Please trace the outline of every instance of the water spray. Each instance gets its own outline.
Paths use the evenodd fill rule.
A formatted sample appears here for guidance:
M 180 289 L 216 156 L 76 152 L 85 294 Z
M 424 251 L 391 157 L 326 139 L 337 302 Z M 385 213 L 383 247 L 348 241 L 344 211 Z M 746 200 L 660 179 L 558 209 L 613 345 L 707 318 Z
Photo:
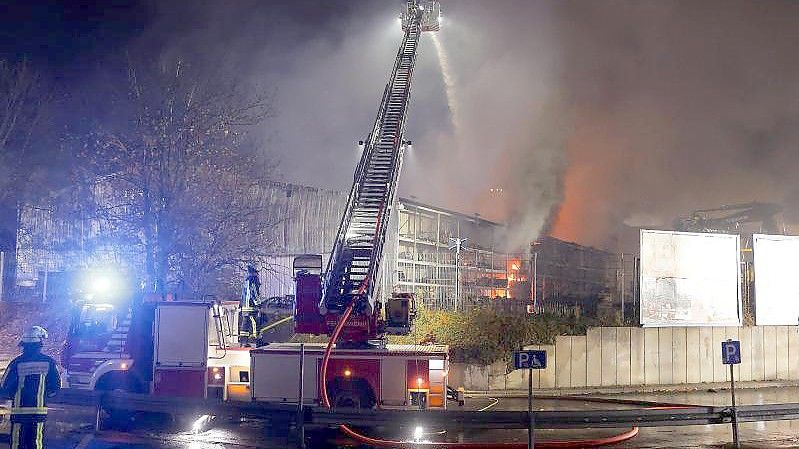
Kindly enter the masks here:
M 460 133 L 462 124 L 460 111 L 456 99 L 456 95 L 455 80 L 450 66 L 448 57 L 439 38 L 438 33 L 432 33 L 431 36 L 435 47 L 439 62 L 445 87 L 448 105 L 450 111 L 452 124 L 457 136 Z

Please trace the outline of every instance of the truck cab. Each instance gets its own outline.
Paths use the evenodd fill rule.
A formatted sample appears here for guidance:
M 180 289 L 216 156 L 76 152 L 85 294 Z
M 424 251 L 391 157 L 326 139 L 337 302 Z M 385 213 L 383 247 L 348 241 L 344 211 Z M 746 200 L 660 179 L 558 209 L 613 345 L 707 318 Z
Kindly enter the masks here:
M 134 363 L 134 354 L 132 354 L 128 336 L 131 330 L 131 313 L 127 304 L 117 304 L 102 302 L 81 301 L 74 304 L 68 333 L 63 352 L 61 361 L 66 370 L 66 383 L 71 388 L 109 390 L 122 389 L 128 391 L 139 392 L 147 380 L 132 370 Z

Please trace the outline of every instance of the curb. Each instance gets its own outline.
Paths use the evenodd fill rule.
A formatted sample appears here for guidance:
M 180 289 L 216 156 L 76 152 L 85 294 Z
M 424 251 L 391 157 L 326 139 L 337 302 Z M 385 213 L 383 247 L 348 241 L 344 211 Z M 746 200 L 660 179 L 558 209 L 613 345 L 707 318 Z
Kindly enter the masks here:
M 730 386 L 729 382 L 715 382 L 713 383 L 661 385 L 646 385 L 611 387 L 552 388 L 534 389 L 535 395 L 552 395 L 565 396 L 572 395 L 576 396 L 587 395 L 614 395 L 642 393 L 689 392 L 713 390 L 729 390 Z M 466 390 L 465 395 L 469 397 L 499 397 L 504 398 L 527 397 L 527 390 L 517 390 Z M 746 382 L 736 382 L 736 389 L 799 387 L 799 381 L 748 381 Z

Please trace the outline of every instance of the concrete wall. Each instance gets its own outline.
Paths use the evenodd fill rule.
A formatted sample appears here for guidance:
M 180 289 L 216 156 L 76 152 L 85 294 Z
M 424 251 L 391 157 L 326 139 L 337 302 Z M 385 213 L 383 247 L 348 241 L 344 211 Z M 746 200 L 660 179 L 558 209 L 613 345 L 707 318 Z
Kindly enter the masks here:
M 543 349 L 547 351 L 548 368 L 533 372 L 533 384 L 535 388 L 564 388 L 686 384 L 729 381 L 729 368 L 721 363 L 721 342 L 727 339 L 739 340 L 741 344 L 741 364 L 734 367 L 735 380 L 748 381 L 781 380 L 799 380 L 799 326 L 757 326 L 753 327 L 694 327 L 640 328 L 618 327 L 590 328 L 585 336 L 557 336 L 554 345 L 529 346 L 525 349 Z M 507 372 L 504 362 L 485 367 L 452 363 L 450 371 L 450 384 L 472 390 L 527 389 L 527 370 Z

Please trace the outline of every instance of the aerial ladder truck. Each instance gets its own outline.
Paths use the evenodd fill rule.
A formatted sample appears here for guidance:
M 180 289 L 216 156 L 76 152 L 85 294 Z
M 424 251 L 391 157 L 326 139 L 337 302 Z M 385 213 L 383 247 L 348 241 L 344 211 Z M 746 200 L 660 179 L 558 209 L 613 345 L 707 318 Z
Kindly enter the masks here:
M 300 256 L 293 261 L 296 286 L 295 329 L 297 333 L 328 335 L 334 341 L 336 350 L 330 353 L 332 345 L 303 345 L 308 401 L 330 402 L 333 406 L 380 407 L 446 407 L 448 355 L 447 347 L 442 345 L 386 345 L 386 334 L 404 334 L 409 333 L 415 309 L 413 294 L 406 293 L 393 294 L 383 303 L 377 284 L 390 215 L 395 211 L 398 181 L 406 146 L 403 138 L 411 92 L 411 84 L 421 33 L 440 30 L 440 7 L 438 3 L 409 0 L 401 16 L 404 34 L 372 128 L 364 145 L 332 251 L 324 272 L 321 255 Z M 271 344 L 252 351 L 253 398 L 265 400 L 296 400 L 299 344 Z

